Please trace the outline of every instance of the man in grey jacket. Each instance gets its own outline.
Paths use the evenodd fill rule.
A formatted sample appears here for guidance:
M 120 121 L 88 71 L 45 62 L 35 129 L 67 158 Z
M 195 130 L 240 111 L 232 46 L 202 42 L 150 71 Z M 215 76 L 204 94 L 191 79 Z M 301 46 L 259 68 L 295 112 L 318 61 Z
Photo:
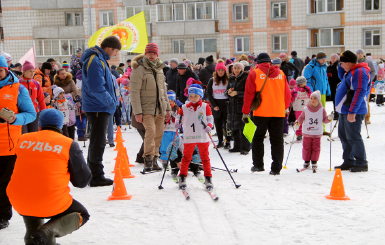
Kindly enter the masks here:
M 370 80 L 371 82 L 374 81 L 376 74 L 375 66 L 374 65 L 372 61 L 367 59 L 366 58 L 364 55 L 364 50 L 362 49 L 358 49 L 356 52 L 357 58 L 357 62 L 359 63 L 363 62 L 367 63 L 370 69 Z M 370 94 L 369 92 L 368 103 L 368 111 L 365 117 L 365 120 L 366 124 L 371 124 L 370 117 L 370 103 L 369 105 L 370 98 Z
M 159 52 L 158 45 L 154 43 L 149 43 L 146 47 L 144 56 L 143 54 L 135 57 L 132 62 L 132 70 L 130 82 L 131 100 L 133 112 L 135 119 L 138 123 L 142 123 L 145 129 L 144 148 L 144 171 L 161 170 L 157 163 L 157 160 L 159 156 L 159 149 L 163 135 L 164 129 L 164 120 L 168 121 L 171 115 L 171 107 L 168 101 L 166 84 L 163 72 L 164 65 L 158 57 Z

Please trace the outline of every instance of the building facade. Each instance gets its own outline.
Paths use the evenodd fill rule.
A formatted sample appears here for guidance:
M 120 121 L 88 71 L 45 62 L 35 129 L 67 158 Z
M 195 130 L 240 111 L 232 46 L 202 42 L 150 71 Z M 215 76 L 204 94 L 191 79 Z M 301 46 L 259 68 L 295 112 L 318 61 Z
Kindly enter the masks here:
M 385 0 L 214 0 L 54 0 L 1 0 L 0 28 L 2 32 L 1 49 L 12 55 L 15 63 L 34 45 L 38 62 L 53 57 L 61 62 L 70 60 L 77 47 L 87 48 L 87 43 L 89 36 L 89 22 L 88 1 L 90 2 L 92 33 L 102 27 L 116 24 L 142 11 L 145 11 L 149 41 L 159 44 L 161 60 L 168 60 L 175 57 L 181 59 L 186 58 L 195 62 L 201 57 L 212 55 L 217 58 L 226 57 L 237 57 L 241 54 L 266 52 L 275 57 L 282 52 L 289 53 L 295 49 L 301 59 L 323 50 L 326 54 L 339 53 L 347 49 L 354 51 L 360 48 L 372 54 L 374 59 L 384 58 L 385 52 L 383 45 L 385 38 L 381 31 L 385 29 Z M 117 57 L 111 60 L 114 65 L 136 55 L 121 51 Z

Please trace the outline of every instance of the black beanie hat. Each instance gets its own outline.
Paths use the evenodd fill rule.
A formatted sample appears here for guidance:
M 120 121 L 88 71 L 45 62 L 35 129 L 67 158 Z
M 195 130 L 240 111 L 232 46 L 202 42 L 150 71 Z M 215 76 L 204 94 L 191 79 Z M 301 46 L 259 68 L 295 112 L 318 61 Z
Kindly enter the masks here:
M 342 62 L 357 63 L 357 57 L 354 53 L 349 50 L 347 50 L 342 53 L 341 53 L 340 57 L 340 61 Z
M 110 36 L 106 38 L 105 38 L 100 45 L 101 48 L 107 48 L 109 47 L 115 49 L 121 50 L 121 43 L 117 36 Z
M 206 58 L 200 57 L 198 60 L 198 64 L 204 65 L 205 59 Z
M 52 66 L 49 62 L 45 62 L 42 64 L 41 71 L 43 71 L 43 74 L 45 69 L 52 70 Z
M 187 69 L 187 65 L 183 62 L 181 64 L 180 62 L 177 66 L 177 69 Z
M 291 54 L 292 56 L 296 57 L 297 56 L 297 52 L 296 51 L 292 51 Z
M 53 58 L 49 58 L 49 60 L 48 58 L 46 62 L 50 62 L 55 61 Z
M 257 64 L 266 63 L 270 63 L 271 61 L 271 60 L 270 56 L 266 53 L 261 53 L 257 56 L 256 61 L 257 59 Z
M 207 57 L 206 58 L 206 63 L 208 64 L 212 64 L 214 61 L 213 56 L 211 55 Z

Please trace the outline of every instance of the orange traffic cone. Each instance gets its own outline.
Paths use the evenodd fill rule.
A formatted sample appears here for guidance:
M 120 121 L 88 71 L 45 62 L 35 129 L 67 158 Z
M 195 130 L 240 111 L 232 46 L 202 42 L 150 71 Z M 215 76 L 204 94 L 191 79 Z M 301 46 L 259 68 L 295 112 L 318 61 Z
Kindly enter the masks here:
M 120 126 L 116 127 L 119 128 L 117 130 L 116 137 L 114 141 L 115 142 L 117 142 L 117 139 L 120 138 L 121 138 L 123 143 L 124 142 L 126 141 L 122 139 L 121 127 Z
M 128 164 L 129 167 L 133 167 L 136 165 L 130 164 L 129 159 L 127 152 L 127 150 L 125 146 L 124 148 L 124 155 Z
M 324 196 L 328 199 L 339 200 L 350 200 L 350 198 L 349 197 L 345 195 L 344 187 L 342 178 L 341 169 L 336 169 L 336 171 L 333 182 L 332 187 L 330 193 L 330 195 Z
M 130 168 L 129 168 L 127 160 L 125 157 L 125 155 L 122 151 L 119 156 L 120 158 L 120 167 L 121 173 L 123 178 L 134 178 L 135 176 L 131 174 Z
M 114 179 L 114 183 L 113 188 L 112 195 L 108 197 L 107 201 L 114 200 L 129 200 L 133 197 L 132 196 L 127 194 L 126 188 L 119 168 L 117 168 L 115 169 L 116 173 Z
M 117 137 L 117 141 L 116 148 L 115 147 L 114 151 L 119 151 L 119 149 L 123 147 L 123 143 L 121 138 L 119 137 Z
M 118 151 L 117 157 L 114 159 L 116 161 L 114 169 L 111 173 L 115 173 L 115 169 L 118 168 L 120 168 L 120 161 L 121 157 Z

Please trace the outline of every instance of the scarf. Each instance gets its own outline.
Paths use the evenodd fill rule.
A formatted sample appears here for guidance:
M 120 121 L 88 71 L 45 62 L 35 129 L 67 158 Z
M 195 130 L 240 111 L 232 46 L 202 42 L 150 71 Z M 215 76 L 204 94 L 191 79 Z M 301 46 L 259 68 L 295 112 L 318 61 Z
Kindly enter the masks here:
M 158 64 L 157 60 L 153 62 L 154 61 L 151 61 L 145 57 L 143 58 L 144 60 L 148 65 L 155 74 L 158 66 Z

